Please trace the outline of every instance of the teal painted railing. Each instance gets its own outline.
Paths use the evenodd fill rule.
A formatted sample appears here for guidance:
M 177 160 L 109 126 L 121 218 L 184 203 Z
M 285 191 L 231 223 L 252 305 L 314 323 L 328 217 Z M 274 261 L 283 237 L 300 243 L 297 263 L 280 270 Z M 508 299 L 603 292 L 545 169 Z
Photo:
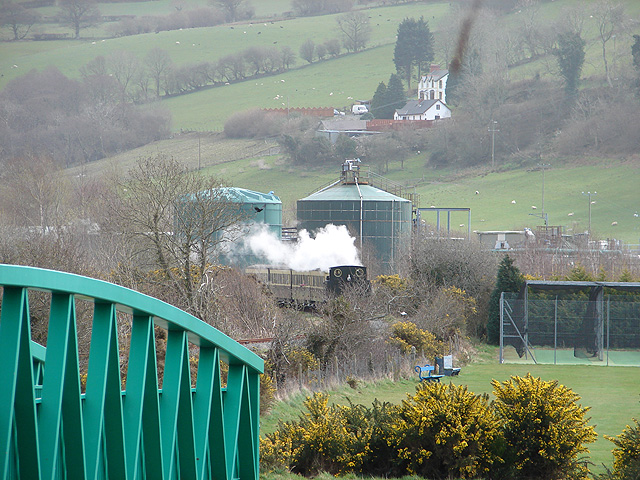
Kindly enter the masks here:
M 259 375 L 263 370 L 263 360 L 216 329 L 179 309 L 153 298 L 113 284 L 72 274 L 21 266 L 0 265 L 2 296 L 0 323 L 0 479 L 184 479 L 257 480 L 259 468 Z M 93 301 L 91 339 L 84 393 L 77 335 L 76 304 L 77 299 Z M 50 299 L 47 348 L 32 341 L 29 298 L 31 290 L 43 292 Z M 156 330 L 165 330 L 166 348 L 162 386 L 159 390 L 156 348 Z M 130 336 L 128 359 L 117 337 L 124 313 L 129 314 Z M 192 384 L 190 351 L 199 348 L 195 389 Z M 220 361 L 228 365 L 227 385 L 223 388 Z M 128 363 L 123 383 L 121 365 Z

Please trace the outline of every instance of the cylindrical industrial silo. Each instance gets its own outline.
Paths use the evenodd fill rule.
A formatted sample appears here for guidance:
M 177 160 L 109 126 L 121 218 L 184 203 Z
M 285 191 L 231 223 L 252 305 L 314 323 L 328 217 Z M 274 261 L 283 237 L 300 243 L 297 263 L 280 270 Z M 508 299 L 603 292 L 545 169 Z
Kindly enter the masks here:
M 394 270 L 394 264 L 399 260 L 398 256 L 404 251 L 409 242 L 412 222 L 412 202 L 367 184 L 366 180 L 358 178 L 358 169 L 350 170 L 351 166 L 347 166 L 343 173 L 341 182 L 333 187 L 322 190 L 297 201 L 297 211 L 298 227 L 312 232 L 329 224 L 345 225 L 357 239 L 356 243 L 359 248 L 370 246 L 374 248 L 376 256 L 379 260 L 383 271 L 390 272 Z
M 233 241 L 225 243 L 223 247 L 224 252 L 219 258 L 220 263 L 244 266 L 253 264 L 264 263 L 264 259 L 247 250 L 244 241 L 251 233 L 255 233 L 255 227 L 263 226 L 274 237 L 280 240 L 282 236 L 282 202 L 273 192 L 263 193 L 236 187 L 225 188 L 225 193 L 228 199 L 240 205 L 242 219 L 239 232 L 235 232 Z
M 280 199 L 272 192 L 266 193 L 262 193 L 246 189 L 234 187 L 225 188 L 225 192 L 229 200 L 240 204 L 243 216 L 243 222 L 249 226 L 257 224 L 264 224 L 273 235 L 280 239 L 282 230 L 282 204 Z
M 271 235 L 279 240 L 282 235 L 282 204 L 279 198 L 271 192 L 266 194 L 245 189 L 232 187 L 223 187 L 216 190 L 212 195 L 221 201 L 237 204 L 237 208 L 228 209 L 232 222 L 237 222 L 234 227 L 227 230 L 215 232 L 213 240 L 219 247 L 216 252 L 217 258 L 211 258 L 210 261 L 218 261 L 224 264 L 248 265 L 255 263 L 259 263 L 263 260 L 254 255 L 245 248 L 243 242 L 250 234 L 255 232 L 260 228 L 266 229 Z M 194 195 L 183 195 L 176 204 L 177 215 L 183 216 L 182 221 L 194 215 L 197 210 L 190 206 L 191 202 L 197 201 Z M 176 222 L 176 234 L 180 234 L 180 222 Z

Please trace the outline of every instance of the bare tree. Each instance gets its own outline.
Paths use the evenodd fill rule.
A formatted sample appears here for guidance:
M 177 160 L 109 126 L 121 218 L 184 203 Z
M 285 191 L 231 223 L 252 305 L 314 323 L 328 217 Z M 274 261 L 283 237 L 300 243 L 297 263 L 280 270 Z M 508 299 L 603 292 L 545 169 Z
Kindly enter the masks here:
M 60 9 L 58 15 L 59 21 L 63 24 L 70 27 L 74 32 L 75 38 L 79 38 L 80 34 L 80 30 L 95 25 L 101 21 L 101 15 L 95 0 L 60 0 L 59 5 Z
M 282 46 L 280 49 L 280 62 L 282 70 L 287 70 L 296 63 L 296 57 L 293 51 L 290 46 Z
M 121 87 L 121 101 L 126 101 L 127 91 L 132 81 L 136 76 L 140 68 L 140 62 L 137 56 L 131 52 L 122 50 L 113 53 L 106 57 L 110 72 L 118 81 Z
M 218 249 L 228 236 L 230 231 L 243 217 L 238 203 L 233 202 L 219 178 L 203 176 L 196 172 L 188 170 L 174 159 L 160 155 L 155 157 L 141 158 L 130 172 L 128 179 L 120 178 L 113 182 L 117 190 L 110 198 L 108 209 L 111 214 L 110 227 L 134 246 L 135 263 L 144 269 L 152 270 L 159 284 L 172 292 L 175 304 L 201 318 L 206 315 L 199 300 L 199 290 L 207 275 L 207 271 Z
M 158 47 L 155 47 L 149 51 L 145 57 L 144 61 L 155 84 L 156 90 L 156 95 L 160 97 L 160 87 L 161 83 L 166 77 L 171 69 L 172 61 L 167 51 Z
M 59 168 L 51 158 L 42 156 L 26 156 L 7 161 L 3 169 L 1 195 L 5 218 L 12 218 L 14 225 L 36 229 L 42 236 L 49 230 L 57 230 L 68 221 L 69 203 L 68 188 L 63 177 L 58 174 Z
M 36 11 L 25 8 L 22 5 L 14 3 L 8 3 L 0 7 L 0 26 L 8 28 L 12 31 L 15 40 L 24 39 L 29 32 L 32 26 L 39 21 L 40 16 Z
M 253 10 L 252 6 L 248 0 L 214 0 L 213 3 L 224 11 L 228 22 L 234 22 L 246 18 L 251 18 Z
M 256 46 L 249 47 L 243 52 L 244 58 L 249 66 L 254 69 L 253 75 L 258 75 L 262 72 L 266 72 L 268 69 L 267 63 L 269 62 L 269 53 L 267 47 L 261 46 L 256 45 Z
M 328 39 L 325 43 L 324 41 L 324 45 L 326 48 L 327 54 L 328 54 L 333 57 L 334 57 L 338 56 L 341 52 L 341 46 L 339 40 L 335 38 L 331 39 Z
M 571 7 L 567 7 L 563 10 L 560 21 L 563 28 L 571 32 L 581 35 L 584 27 L 584 23 L 587 13 L 581 4 Z
M 602 53 L 606 79 L 610 87 L 613 86 L 610 69 L 608 64 L 607 55 L 607 44 L 610 40 L 615 39 L 616 32 L 620 31 L 625 27 L 624 6 L 619 3 L 615 3 L 610 0 L 601 0 L 594 6 L 593 13 L 593 17 L 597 22 L 599 37 L 602 47 Z
M 315 52 L 315 44 L 312 39 L 308 39 L 300 46 L 300 56 L 309 63 L 312 63 L 314 58 Z
M 365 48 L 370 38 L 371 28 L 368 15 L 362 12 L 351 12 L 337 18 L 338 27 L 343 37 L 343 43 L 348 52 L 357 52 Z

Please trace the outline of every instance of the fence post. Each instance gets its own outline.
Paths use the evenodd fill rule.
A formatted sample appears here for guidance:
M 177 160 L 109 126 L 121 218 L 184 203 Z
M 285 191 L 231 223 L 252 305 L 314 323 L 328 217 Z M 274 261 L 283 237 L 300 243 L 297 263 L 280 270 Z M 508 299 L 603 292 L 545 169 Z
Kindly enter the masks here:
M 558 364 L 557 363 L 557 338 L 558 308 L 558 297 L 557 294 L 555 298 L 554 309 L 554 365 Z
M 500 333 L 499 344 L 499 362 L 500 364 L 504 363 L 504 355 L 503 357 L 504 349 L 504 343 L 503 339 L 504 331 L 504 325 L 503 321 L 504 311 L 504 292 L 501 292 L 500 298 L 499 315 L 499 319 L 500 323 L 499 328 Z

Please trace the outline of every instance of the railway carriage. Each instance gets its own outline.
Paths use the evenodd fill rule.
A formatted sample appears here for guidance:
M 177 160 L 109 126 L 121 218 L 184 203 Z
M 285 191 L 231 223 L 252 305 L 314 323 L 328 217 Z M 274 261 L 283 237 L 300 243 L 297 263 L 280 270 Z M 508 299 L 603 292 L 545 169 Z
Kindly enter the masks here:
M 327 299 L 330 294 L 339 295 L 347 284 L 362 285 L 369 289 L 366 267 L 356 265 L 334 266 L 329 269 L 329 274 L 320 270 L 304 271 L 297 271 L 289 268 L 258 265 L 246 267 L 245 273 L 253 276 L 270 290 L 280 304 L 293 304 L 303 306 L 312 306 Z

